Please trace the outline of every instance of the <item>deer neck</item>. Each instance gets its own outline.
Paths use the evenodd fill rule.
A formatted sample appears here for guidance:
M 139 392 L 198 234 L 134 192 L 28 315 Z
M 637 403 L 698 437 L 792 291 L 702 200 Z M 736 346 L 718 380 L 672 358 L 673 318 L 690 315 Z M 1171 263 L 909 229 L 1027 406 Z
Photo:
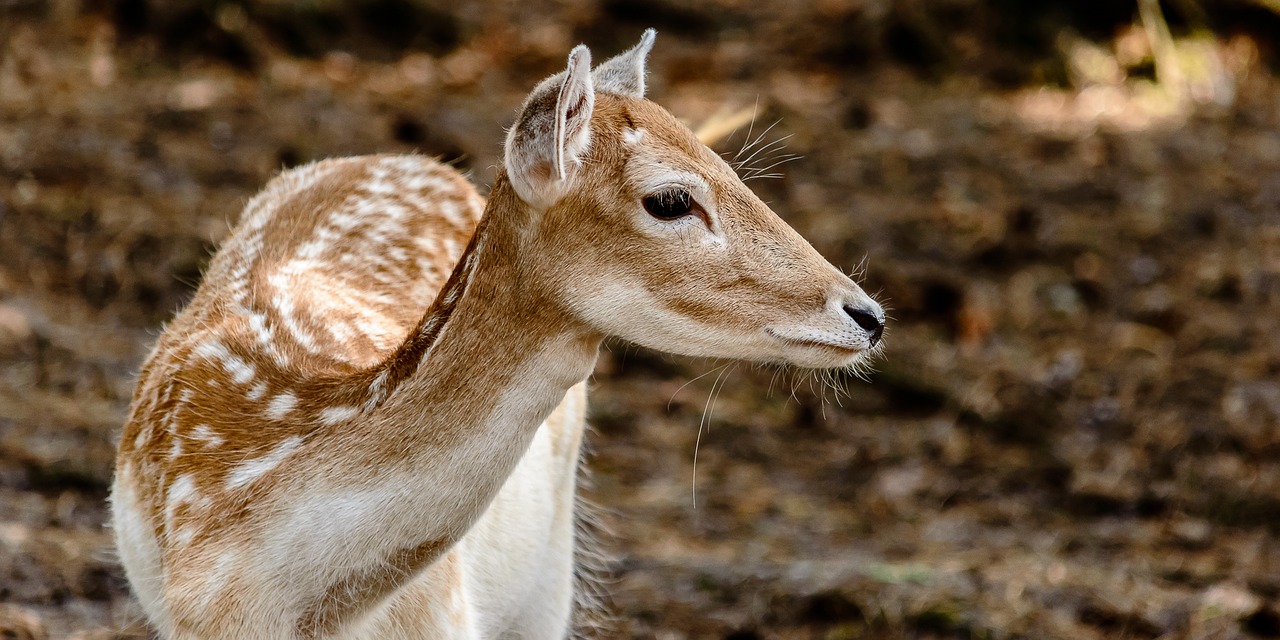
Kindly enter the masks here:
M 430 425 L 432 439 L 439 441 L 454 436 L 485 442 L 480 434 L 490 429 L 507 430 L 517 439 L 509 444 L 526 444 L 538 425 L 549 415 L 568 389 L 590 375 L 603 337 L 569 316 L 526 266 L 540 258 L 527 248 L 528 222 L 533 213 L 516 195 L 504 176 L 499 176 L 473 238 L 440 294 L 401 347 L 377 367 L 365 403 L 375 414 L 412 430 L 415 425 Z M 514 465 L 524 448 L 516 446 L 509 464 Z
M 333 632 L 400 586 L 458 541 L 480 516 L 525 454 L 538 428 L 571 388 L 591 373 L 603 336 L 575 321 L 551 300 L 525 266 L 546 256 L 526 255 L 525 232 L 531 213 L 500 176 L 472 239 L 436 300 L 397 350 L 370 370 L 338 380 L 316 380 L 317 386 L 341 395 L 338 414 L 359 410 L 358 426 L 335 420 L 333 437 L 315 438 L 333 471 L 312 473 L 305 497 L 288 501 L 290 526 L 267 546 L 290 549 L 278 555 L 306 564 L 326 557 L 325 565 L 351 568 L 332 574 L 323 590 L 312 593 L 298 629 Z M 328 535 L 300 542 L 292 531 L 320 529 Z M 375 550 L 357 545 L 334 548 L 330 540 L 377 542 Z M 284 566 L 280 572 L 298 571 L 298 567 Z

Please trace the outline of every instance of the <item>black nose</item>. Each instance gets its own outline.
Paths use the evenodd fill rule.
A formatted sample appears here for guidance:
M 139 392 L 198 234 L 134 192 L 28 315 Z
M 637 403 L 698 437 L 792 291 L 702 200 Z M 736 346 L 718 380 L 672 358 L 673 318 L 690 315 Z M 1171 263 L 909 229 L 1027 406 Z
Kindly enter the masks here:
M 879 341 L 883 332 L 883 323 L 878 317 L 871 312 L 847 305 L 842 308 L 860 327 L 868 333 L 869 339 L 871 346 L 875 346 Z

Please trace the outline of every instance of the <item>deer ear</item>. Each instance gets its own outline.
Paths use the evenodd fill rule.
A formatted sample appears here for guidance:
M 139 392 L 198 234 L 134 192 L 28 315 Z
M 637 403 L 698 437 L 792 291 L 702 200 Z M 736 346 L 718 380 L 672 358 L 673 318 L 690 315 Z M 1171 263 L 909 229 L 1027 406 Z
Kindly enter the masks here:
M 612 58 L 596 67 L 592 74 L 596 90 L 607 93 L 612 93 L 634 98 L 643 98 L 645 93 L 646 59 L 653 45 L 656 34 L 655 29 L 647 29 L 642 35 L 640 42 L 629 50 Z
M 505 146 L 504 163 L 509 179 L 520 197 L 530 204 L 545 208 L 563 195 L 565 186 L 590 144 L 590 121 L 594 106 L 594 92 L 590 64 L 590 51 L 580 44 L 569 53 L 566 70 L 541 82 L 527 98 L 514 125 L 508 134 Z

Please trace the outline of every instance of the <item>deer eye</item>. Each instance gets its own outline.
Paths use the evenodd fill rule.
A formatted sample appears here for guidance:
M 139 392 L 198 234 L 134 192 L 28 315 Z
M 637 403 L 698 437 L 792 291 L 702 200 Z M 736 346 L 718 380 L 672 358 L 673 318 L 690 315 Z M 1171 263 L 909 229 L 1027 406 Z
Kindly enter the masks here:
M 674 188 L 655 193 L 643 198 L 642 203 L 646 211 L 654 217 L 663 220 L 673 220 L 685 216 L 693 214 L 698 206 L 688 191 L 680 188 Z

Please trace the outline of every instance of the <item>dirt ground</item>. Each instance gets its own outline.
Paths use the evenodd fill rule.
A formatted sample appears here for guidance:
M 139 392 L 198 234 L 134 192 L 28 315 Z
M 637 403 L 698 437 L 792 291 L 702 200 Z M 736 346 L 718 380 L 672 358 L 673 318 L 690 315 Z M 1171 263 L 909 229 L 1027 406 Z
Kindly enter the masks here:
M 1086 38 L 1063 32 L 1057 67 L 1023 59 L 963 29 L 939 35 L 953 59 L 943 66 L 902 53 L 930 49 L 929 29 L 881 32 L 886 52 L 861 44 L 870 2 L 759 4 L 722 0 L 700 4 L 532 0 L 479 4 L 365 2 L 381 11 L 348 18 L 331 3 L 218 3 L 115 2 L 108 11 L 66 0 L 0 4 L 0 638 L 146 637 L 103 528 L 114 449 L 137 369 L 165 319 L 188 299 L 208 258 L 248 197 L 283 167 L 343 154 L 416 151 L 453 160 L 483 186 L 493 180 L 504 130 L 524 94 L 580 41 L 603 57 L 630 45 L 646 25 L 660 28 L 651 64 L 651 97 L 690 123 L 734 130 L 716 148 L 731 156 L 761 133 L 755 168 L 800 155 L 749 184 L 835 264 L 860 271 L 863 285 L 892 307 L 885 355 L 867 381 L 847 377 L 826 384 L 802 373 L 670 357 L 615 343 L 593 377 L 588 499 L 597 505 L 606 618 L 596 636 L 638 638 L 1280 638 L 1280 136 L 1280 84 L 1270 67 L 1271 43 L 1245 35 L 1178 40 L 1179 66 L 1161 65 L 1141 24 Z

